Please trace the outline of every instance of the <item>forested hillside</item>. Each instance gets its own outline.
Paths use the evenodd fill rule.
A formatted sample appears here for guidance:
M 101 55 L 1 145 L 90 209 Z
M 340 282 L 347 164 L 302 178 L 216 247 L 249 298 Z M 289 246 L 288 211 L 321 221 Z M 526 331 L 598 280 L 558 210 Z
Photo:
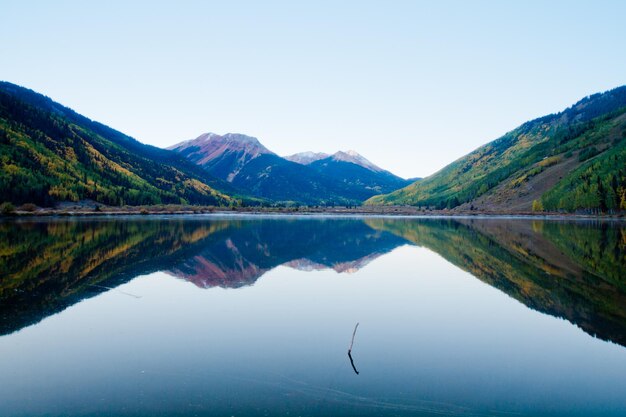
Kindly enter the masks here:
M 389 194 L 371 198 L 366 204 L 412 205 L 439 209 L 459 207 L 466 210 L 509 211 L 607 211 L 626 210 L 626 86 L 590 96 L 560 113 L 550 115 L 528 122 L 449 165 L 433 175 L 407 187 Z
M 86 118 L 44 96 L 27 89 L 5 82 L 0 82 L 0 200 L 16 204 L 33 203 L 44 206 L 49 206 L 62 201 L 76 201 L 88 199 L 108 205 L 181 204 L 204 204 L 219 205 L 228 204 L 233 200 L 227 195 L 213 187 L 229 190 L 229 186 L 211 176 L 175 153 L 143 144 L 115 130 Z

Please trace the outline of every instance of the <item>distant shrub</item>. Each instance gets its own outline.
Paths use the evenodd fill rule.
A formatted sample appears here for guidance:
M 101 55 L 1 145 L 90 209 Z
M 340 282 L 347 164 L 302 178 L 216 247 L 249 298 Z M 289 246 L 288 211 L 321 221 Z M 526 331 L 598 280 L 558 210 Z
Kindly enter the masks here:
M 539 166 L 545 168 L 555 165 L 561 161 L 561 157 L 559 156 L 551 156 L 553 157 L 548 157 L 543 159 L 543 160 L 538 163 Z
M 532 207 L 532 211 L 539 212 L 539 211 L 543 211 L 544 209 L 542 202 L 539 200 L 533 200 Z
M 1 204 L 0 205 L 0 214 L 5 215 L 9 215 L 14 214 L 15 210 L 15 206 L 11 203 L 9 202 L 5 202 Z
M 528 179 L 528 175 L 522 175 L 521 177 L 517 178 L 511 182 L 511 186 L 515 188 L 516 187 L 518 187 Z
M 33 212 L 37 210 L 37 206 L 35 204 L 31 203 L 25 203 L 18 208 L 18 210 L 23 211 L 29 212 Z
M 587 160 L 598 154 L 599 152 L 597 148 L 592 146 L 593 147 L 586 148 L 582 150 L 579 154 L 579 162 L 582 162 Z

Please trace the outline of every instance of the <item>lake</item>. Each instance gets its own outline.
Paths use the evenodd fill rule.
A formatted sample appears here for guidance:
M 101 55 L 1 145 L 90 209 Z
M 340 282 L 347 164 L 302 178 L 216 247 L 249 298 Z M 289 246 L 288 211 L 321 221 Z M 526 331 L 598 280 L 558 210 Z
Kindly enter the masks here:
M 614 221 L 518 219 L 196 215 L 81 218 L 21 219 L 0 221 L 0 415 L 5 416 L 495 416 L 626 416 L 626 224 Z

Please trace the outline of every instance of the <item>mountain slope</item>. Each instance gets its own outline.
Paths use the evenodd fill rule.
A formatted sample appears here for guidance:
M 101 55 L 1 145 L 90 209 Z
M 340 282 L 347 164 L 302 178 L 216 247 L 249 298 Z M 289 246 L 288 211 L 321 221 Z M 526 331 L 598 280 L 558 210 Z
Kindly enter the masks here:
M 222 136 L 212 133 L 206 133 L 192 140 L 177 144 L 168 148 L 179 153 L 211 174 L 254 196 L 281 202 L 296 202 L 310 204 L 348 204 L 356 201 L 337 193 L 337 188 L 332 180 L 326 177 L 319 177 L 315 171 L 305 166 L 287 160 L 278 156 L 266 148 L 255 138 L 240 134 L 229 133 Z
M 490 210 L 495 207 L 503 211 L 528 211 L 532 210 L 569 211 L 599 211 L 606 212 L 626 209 L 626 177 L 624 168 L 626 164 L 626 141 L 622 140 L 622 131 L 626 131 L 626 115 L 622 111 L 594 120 L 593 126 L 585 129 L 583 133 L 572 139 L 568 139 L 554 150 L 553 154 L 516 172 L 495 187 L 473 201 L 460 206 L 461 209 L 475 208 L 481 210 Z
M 266 148 L 255 138 L 245 135 L 229 133 L 222 136 L 212 133 L 207 133 L 199 136 L 198 138 L 178 144 L 168 148 L 179 153 L 194 163 L 203 167 L 218 177 L 231 182 L 243 167 L 246 164 L 260 155 L 273 153 Z
M 176 153 L 143 144 L 115 130 L 86 118 L 44 96 L 27 89 L 5 82 L 0 82 L 0 194 L 3 200 L 19 204 L 27 202 L 43 205 L 50 205 L 60 201 L 74 201 L 89 199 L 109 205 L 180 203 L 207 204 L 228 204 L 232 198 L 212 187 L 230 190 L 231 186 L 212 177 Z
M 618 116 L 607 121 L 589 132 L 583 139 L 588 139 L 590 144 L 578 153 L 578 160 L 583 162 L 566 177 L 541 196 L 541 206 L 547 210 L 561 210 L 572 211 L 589 209 L 603 211 L 626 211 L 626 111 Z
M 336 154 L 327 158 L 318 160 L 313 162 L 308 165 L 321 175 L 325 175 L 335 179 L 337 182 L 345 185 L 347 189 L 351 190 L 351 195 L 355 198 L 362 201 L 377 194 L 391 192 L 412 183 L 396 176 L 389 172 L 377 167 L 358 155 L 368 163 L 362 164 L 360 159 L 356 160 L 349 158 L 337 158 Z
M 304 165 L 307 165 L 315 161 L 329 157 L 330 155 L 322 152 L 318 152 L 304 151 L 306 152 L 301 152 L 291 155 L 284 157 L 284 159 Z
M 528 122 L 449 165 L 431 176 L 387 195 L 373 197 L 365 204 L 395 204 L 425 206 L 442 209 L 457 207 L 486 209 L 497 211 L 526 210 L 541 209 L 544 195 L 552 210 L 594 209 L 594 205 L 586 203 L 582 200 L 594 201 L 597 189 L 587 180 L 587 186 L 578 193 L 586 195 L 576 207 L 563 205 L 549 198 L 552 189 L 561 189 L 558 200 L 563 202 L 575 196 L 576 190 L 563 184 L 574 184 L 578 169 L 591 163 L 590 158 L 602 158 L 607 155 L 602 181 L 606 183 L 610 177 L 611 193 L 618 194 L 626 185 L 626 178 L 623 173 L 619 150 L 609 158 L 607 151 L 624 146 L 624 109 L 626 105 L 626 86 L 587 97 L 560 113 L 550 115 Z
M 314 170 L 309 167 L 292 162 L 273 154 L 263 154 L 247 163 L 233 179 L 232 184 L 255 196 L 282 202 L 296 202 L 308 204 L 320 204 L 324 205 L 343 204 L 357 204 L 358 199 L 346 190 L 343 184 L 338 183 L 328 176 L 320 175 Z
M 330 156 L 331 160 L 351 163 L 360 166 L 373 172 L 380 172 L 384 171 L 383 169 L 374 164 L 370 161 L 352 149 L 347 151 L 339 151 L 334 154 Z
M 408 182 L 376 166 L 354 151 L 340 152 L 330 156 L 320 153 L 307 152 L 283 158 L 266 149 L 256 138 L 238 134 L 227 134 L 222 136 L 207 132 L 195 139 L 174 145 L 170 149 L 178 152 L 205 169 L 211 174 L 254 196 L 280 202 L 292 202 L 327 205 L 342 204 L 357 204 L 374 195 L 395 190 L 408 184 Z

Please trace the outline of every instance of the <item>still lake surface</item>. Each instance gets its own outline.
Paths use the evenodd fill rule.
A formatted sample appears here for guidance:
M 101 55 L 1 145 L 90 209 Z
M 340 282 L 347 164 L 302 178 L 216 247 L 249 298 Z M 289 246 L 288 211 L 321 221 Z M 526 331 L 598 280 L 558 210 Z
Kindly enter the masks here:
M 162 217 L 25 219 L 0 222 L 0 416 L 338 416 L 626 416 L 626 224 L 617 222 L 511 219 L 272 217 L 202 215 Z M 351 353 L 354 369 L 347 352 L 357 323 Z

